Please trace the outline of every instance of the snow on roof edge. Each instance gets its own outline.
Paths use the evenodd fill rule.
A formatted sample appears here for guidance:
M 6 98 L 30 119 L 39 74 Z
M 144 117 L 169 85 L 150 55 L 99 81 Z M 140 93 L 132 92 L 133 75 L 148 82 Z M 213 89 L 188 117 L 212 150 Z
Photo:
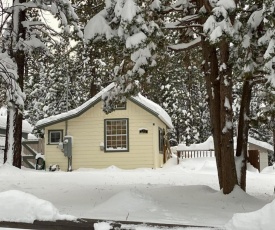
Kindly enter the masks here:
M 43 119 L 38 121 L 35 126 L 37 128 L 42 128 L 46 126 L 72 118 L 78 116 L 84 112 L 85 112 L 87 108 L 92 105 L 99 99 L 101 98 L 104 93 L 112 89 L 115 85 L 115 83 L 112 83 L 103 89 L 93 97 L 80 106 L 74 109 L 67 112 L 52 116 Z M 169 128 L 173 128 L 173 125 L 170 117 L 164 109 L 160 106 L 154 102 L 146 98 L 140 94 L 136 95 L 138 96 L 132 96 L 131 99 L 137 102 L 145 107 L 150 111 L 156 113 L 159 119 L 166 124 Z
M 260 141 L 255 139 L 251 137 L 248 137 L 248 142 L 250 143 L 258 146 L 273 152 L 274 150 L 273 146 L 266 142 Z
M 213 138 L 211 135 L 206 141 L 201 143 L 195 144 L 191 144 L 190 146 L 186 146 L 185 144 L 180 143 L 178 146 L 177 150 L 180 151 L 188 151 L 194 150 L 192 151 L 199 150 L 212 150 L 214 149 L 214 145 Z M 249 144 L 253 144 L 257 146 L 273 152 L 274 151 L 273 146 L 265 142 L 257 140 L 251 137 L 248 137 L 248 142 Z M 236 145 L 237 139 L 238 138 L 234 137 L 234 148 L 236 148 Z
M 23 120 L 22 123 L 22 132 L 25 133 L 31 133 L 33 129 L 33 128 L 29 122 L 25 120 Z M 7 116 L 0 116 L 0 128 L 2 129 L 6 129 L 6 126 Z
M 80 106 L 74 109 L 67 112 L 62 113 L 57 115 L 51 116 L 38 121 L 35 126 L 37 128 L 42 128 L 53 123 L 60 121 L 60 122 L 67 119 L 66 118 L 74 117 L 80 115 L 83 111 L 84 113 L 85 109 L 94 103 L 99 99 L 100 99 L 103 94 L 104 93 L 108 91 L 112 88 L 114 87 L 114 83 L 112 83 L 110 84 L 99 92 L 93 97 L 84 103 Z
M 171 129 L 174 127 L 172 123 L 171 117 L 168 114 L 161 106 L 145 97 L 139 93 L 137 96 L 130 97 L 147 108 L 152 111 L 156 113 L 157 114 L 159 119 L 163 122 Z

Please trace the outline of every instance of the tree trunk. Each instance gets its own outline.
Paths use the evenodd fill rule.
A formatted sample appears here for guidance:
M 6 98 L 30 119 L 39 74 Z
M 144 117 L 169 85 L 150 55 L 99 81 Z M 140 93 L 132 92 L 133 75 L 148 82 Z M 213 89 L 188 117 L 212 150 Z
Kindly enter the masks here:
M 4 151 L 4 163 L 15 166 L 16 167 L 21 168 L 21 152 L 22 146 L 21 148 L 22 130 L 22 113 L 20 113 L 18 109 L 16 109 L 15 105 L 12 105 L 8 107 L 7 125 L 6 128 L 5 153 Z
M 246 73 L 243 88 L 239 118 L 238 130 L 237 143 L 237 147 L 236 151 L 237 161 L 241 163 L 239 164 L 241 165 L 237 164 L 238 168 L 237 167 L 238 182 L 241 188 L 245 191 L 246 191 L 246 174 L 247 164 L 246 166 L 247 160 L 247 149 L 248 141 L 249 121 L 250 108 L 251 96 L 252 86 L 249 80 L 253 77 L 251 73 Z
M 221 152 L 222 176 L 223 188 L 223 193 L 228 194 L 232 191 L 237 184 L 237 179 L 235 163 L 234 154 L 233 131 L 233 122 L 232 99 L 232 69 L 229 63 L 229 43 L 223 38 L 220 43 L 220 75 L 219 73 L 220 79 L 220 130 L 221 140 L 220 144 Z
M 21 143 L 22 137 L 22 120 L 23 118 L 22 111 L 19 110 L 18 105 L 12 103 L 8 107 L 7 125 L 6 132 L 5 150 L 4 157 L 4 161 L 11 165 L 11 156 L 12 158 L 12 165 L 21 168 L 21 155 L 22 147 Z M 22 22 L 26 20 L 26 12 L 19 9 L 19 7 L 14 7 L 13 14 L 13 19 L 12 38 L 13 38 L 11 46 L 11 56 L 14 57 L 17 67 L 18 79 L 18 83 L 23 93 L 23 83 L 25 68 L 25 55 L 24 50 L 20 50 L 18 47 L 14 53 L 13 48 L 17 43 L 21 39 L 25 40 L 26 32 L 25 28 L 23 27 Z M 13 6 L 17 5 L 18 1 L 14 0 L 13 2 Z M 22 3 L 26 2 L 26 0 L 21 0 L 18 2 Z
M 275 160 L 275 130 L 273 127 L 273 163 Z
M 224 188 L 223 187 L 222 166 L 221 157 L 221 153 L 220 142 L 221 144 L 220 135 L 220 85 L 218 77 L 218 62 L 216 49 L 214 46 L 210 45 L 208 41 L 202 40 L 202 49 L 204 60 L 204 64 L 203 69 L 204 67 L 205 78 L 207 89 L 208 101 L 210 112 L 210 118 L 211 122 L 212 132 L 214 143 L 216 161 L 219 183 L 220 189 Z
M 14 105 L 10 105 L 7 109 L 7 116 L 6 133 L 5 146 L 4 159 L 4 163 L 11 165 L 13 165 L 14 147 L 14 134 L 13 136 L 14 130 L 14 126 L 16 114 L 16 109 Z

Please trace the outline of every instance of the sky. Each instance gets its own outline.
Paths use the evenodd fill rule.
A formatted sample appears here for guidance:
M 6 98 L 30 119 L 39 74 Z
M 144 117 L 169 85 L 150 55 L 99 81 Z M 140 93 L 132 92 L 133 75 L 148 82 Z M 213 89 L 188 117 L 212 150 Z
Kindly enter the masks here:
M 0 221 L 33 222 L 34 219 L 45 220 L 84 218 L 96 218 L 104 220 L 123 220 L 147 222 L 182 224 L 188 225 L 211 226 L 229 230 L 258 230 L 263 225 L 265 230 L 274 229 L 271 216 L 275 214 L 274 190 L 275 180 L 275 169 L 271 166 L 259 173 L 250 165 L 247 177 L 247 194 L 237 187 L 230 195 L 223 195 L 219 188 L 214 158 L 186 159 L 176 166 L 176 158 L 172 158 L 162 169 L 150 169 L 144 168 L 132 170 L 123 170 L 113 166 L 103 169 L 81 169 L 71 172 L 60 172 L 38 171 L 27 169 L 19 169 L 5 165 L 0 167 Z M 98 230 L 109 229 L 103 224 L 96 227 Z M 149 228 L 143 226 L 144 230 Z

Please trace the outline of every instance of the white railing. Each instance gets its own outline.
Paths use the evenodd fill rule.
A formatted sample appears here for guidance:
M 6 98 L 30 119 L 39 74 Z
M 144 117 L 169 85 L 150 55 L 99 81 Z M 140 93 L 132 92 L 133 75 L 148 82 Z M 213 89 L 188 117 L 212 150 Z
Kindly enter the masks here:
M 177 151 L 177 159 L 178 165 L 180 160 L 180 159 L 187 158 L 192 158 L 209 157 L 215 157 L 215 154 L 214 150 L 210 149 L 211 150 L 181 150 Z

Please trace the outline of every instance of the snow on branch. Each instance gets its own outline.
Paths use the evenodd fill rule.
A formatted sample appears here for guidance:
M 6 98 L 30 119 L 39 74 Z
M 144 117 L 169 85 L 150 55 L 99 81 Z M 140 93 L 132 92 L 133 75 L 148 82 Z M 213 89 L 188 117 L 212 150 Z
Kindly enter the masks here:
M 194 7 L 194 5 L 190 2 L 192 1 L 184 0 L 178 0 L 169 6 L 165 8 L 164 8 L 163 12 L 179 11 L 181 11 L 185 9 L 189 9 Z
M 199 18 L 199 16 L 197 13 L 196 15 L 192 15 L 186 16 L 179 21 L 175 22 L 170 22 L 165 24 L 165 28 L 168 29 L 178 29 L 181 25 L 195 21 Z M 194 26 L 193 24 L 189 26 Z
M 263 11 L 256 11 L 251 18 L 251 24 L 255 27 L 259 25 L 263 20 L 264 32 L 265 32 L 262 37 L 259 38 L 258 43 L 259 45 L 264 47 L 265 48 L 264 59 L 265 64 L 264 65 L 264 71 L 266 72 L 265 76 L 272 85 L 275 86 L 275 41 L 274 34 L 275 32 L 274 25 L 275 1 L 271 1 L 264 4 Z
M 26 2 L 22 3 L 16 2 L 12 6 L 8 8 L 10 12 L 14 11 L 16 9 L 20 11 L 22 11 L 33 8 L 43 10 L 41 11 L 46 11 L 50 12 L 53 16 L 59 19 L 60 23 L 59 27 L 61 28 L 63 27 L 65 32 L 69 32 L 70 30 L 70 26 L 72 26 L 78 37 L 83 38 L 83 34 L 78 25 L 78 21 L 79 19 L 77 15 L 74 10 L 73 6 L 71 5 L 70 1 L 66 0 L 50 1 L 38 0 L 34 0 Z M 33 26 L 35 22 L 32 22 Z
M 5 82 L 7 89 L 6 95 L 7 97 L 7 102 L 15 105 L 21 110 L 23 109 L 24 105 L 25 96 L 17 82 L 18 77 L 17 72 L 17 66 L 7 53 L 6 52 L 4 53 L 0 53 L 0 80 Z
M 188 43 L 179 43 L 181 44 L 171 45 L 167 47 L 170 49 L 176 51 L 180 51 L 184 50 L 191 49 L 194 47 L 198 46 L 201 42 L 201 37 L 199 37 L 195 39 Z
M 109 42 L 115 48 L 121 52 L 123 49 L 123 54 L 120 58 L 121 65 L 114 68 L 114 82 L 116 82 L 116 86 L 108 94 L 104 99 L 104 111 L 107 113 L 112 111 L 113 105 L 117 102 L 123 102 L 127 96 L 128 97 L 137 93 L 140 81 L 144 80 L 146 71 L 156 65 L 156 54 L 157 44 L 163 36 L 159 26 L 152 17 L 152 10 L 158 10 L 161 6 L 160 1 L 155 0 L 153 6 L 148 2 L 142 3 L 136 0 L 129 0 L 125 1 L 117 0 L 106 0 L 104 9 L 89 20 L 84 29 L 84 38 L 87 43 L 101 40 Z

